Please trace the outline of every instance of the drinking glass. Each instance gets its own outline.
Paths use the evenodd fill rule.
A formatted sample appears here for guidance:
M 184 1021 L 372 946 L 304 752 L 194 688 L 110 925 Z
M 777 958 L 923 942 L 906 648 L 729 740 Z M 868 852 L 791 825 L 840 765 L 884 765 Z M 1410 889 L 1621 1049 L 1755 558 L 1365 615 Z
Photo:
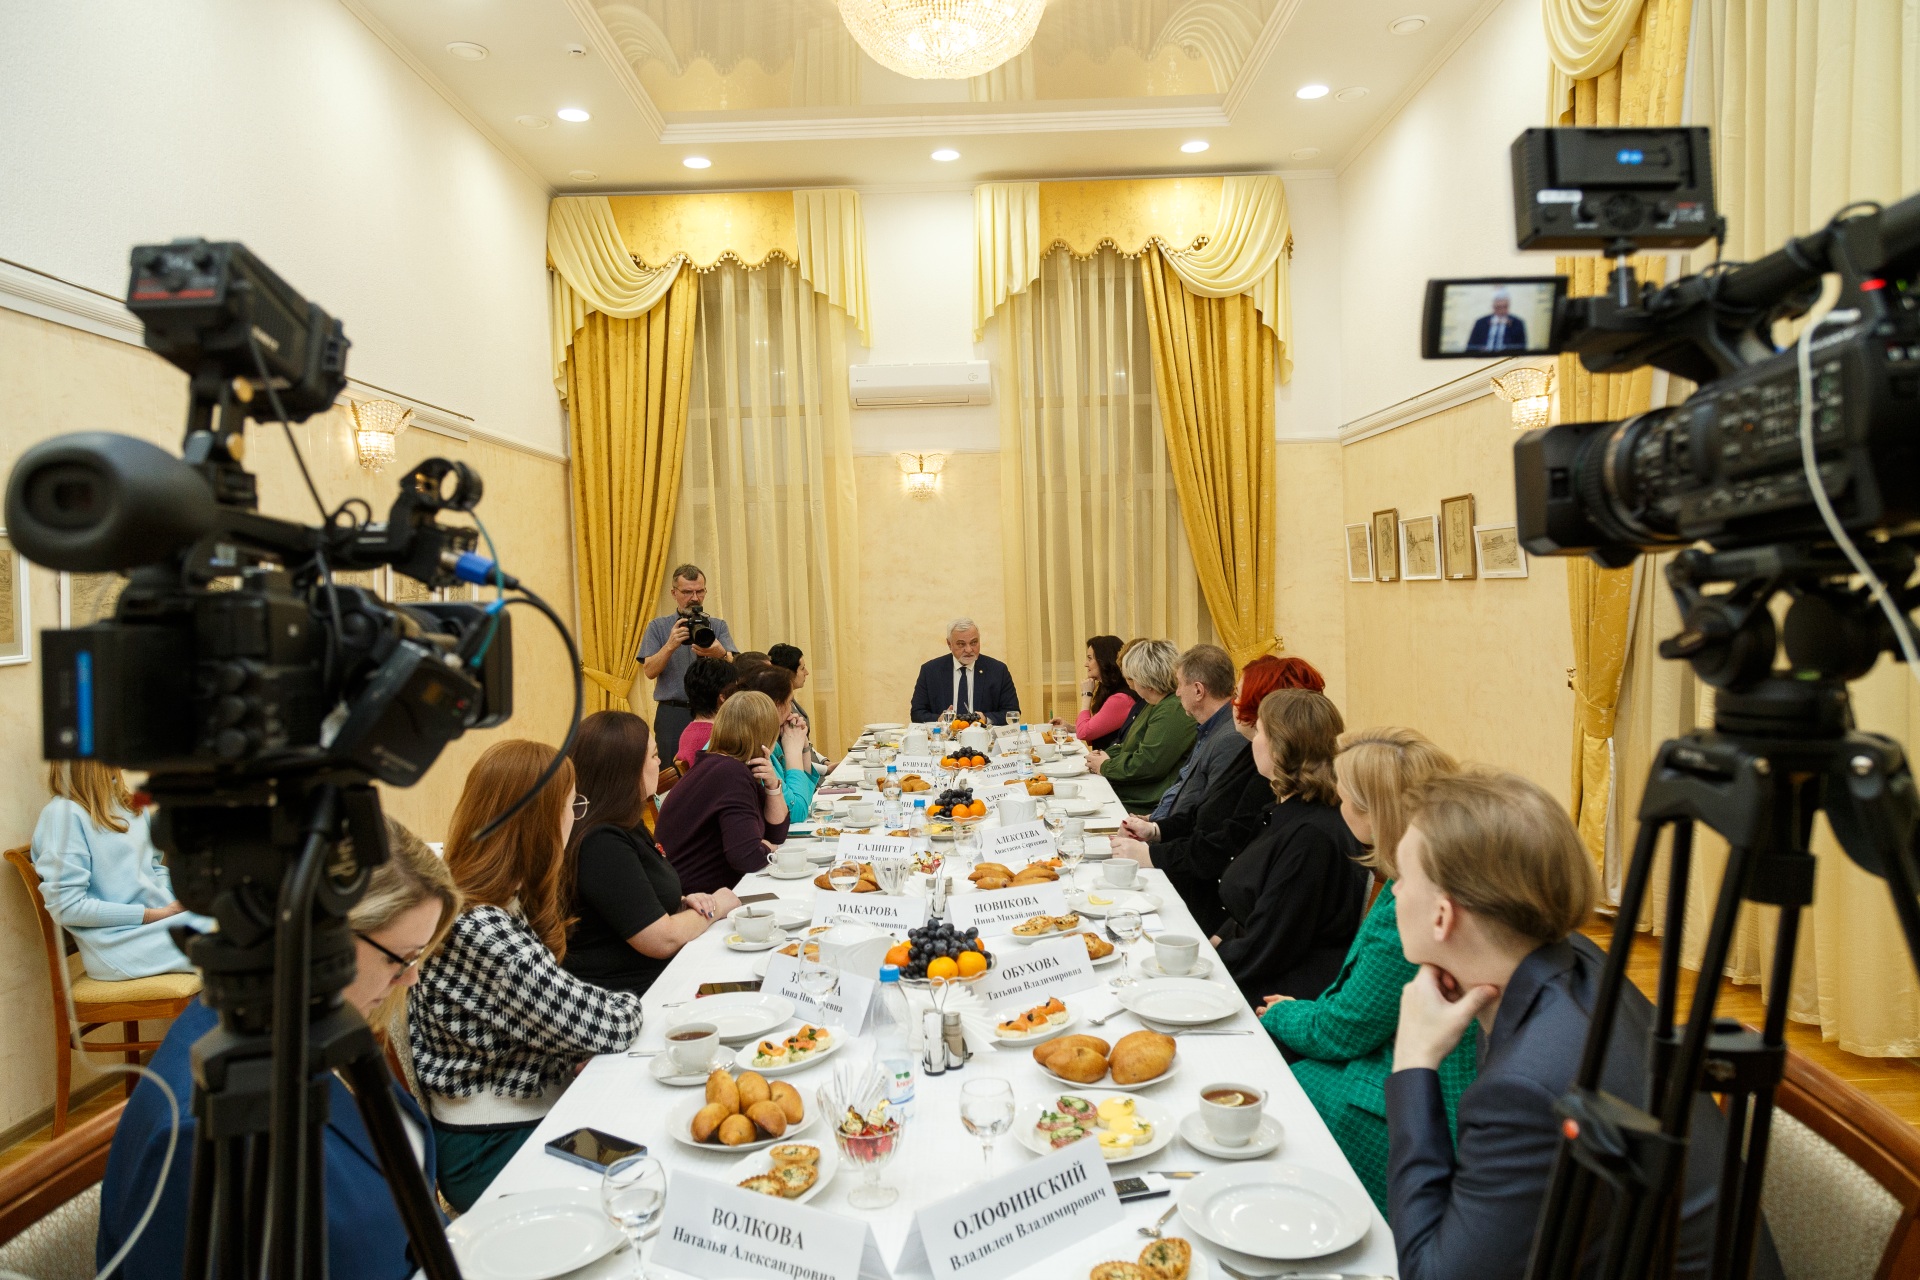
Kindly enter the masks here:
M 992 1176 L 992 1150 L 995 1140 L 1011 1128 L 1015 1112 L 1014 1094 L 1009 1082 L 1002 1078 L 986 1077 L 970 1080 L 963 1085 L 960 1112 L 964 1127 L 981 1142 L 986 1178 Z
M 1132 910 L 1119 910 L 1107 916 L 1107 929 L 1122 946 L 1122 955 L 1118 975 L 1109 981 L 1109 986 L 1115 989 L 1123 989 L 1138 985 L 1132 974 L 1131 947 L 1142 936 L 1143 922 L 1140 912 Z
M 801 988 L 817 1003 L 832 995 L 837 990 L 838 971 L 818 963 L 804 963 L 796 969 L 796 980 Z
M 981 838 L 977 829 L 972 826 L 956 827 L 954 844 L 956 857 L 966 868 L 969 872 L 978 864 L 982 853 Z
M 1078 892 L 1077 873 L 1085 854 L 1085 839 L 1060 839 L 1056 841 L 1057 852 L 1065 872 L 1064 881 L 1068 892 Z
M 850 860 L 835 863 L 827 873 L 828 883 L 836 894 L 849 894 L 855 889 L 861 879 L 861 869 L 858 863 Z M 834 923 L 845 923 L 845 910 L 836 910 Z
M 940 734 L 944 736 L 950 732 L 950 727 L 956 715 L 951 707 L 942 711 L 937 719 L 937 724 Z
M 862 1170 L 862 1181 L 848 1193 L 848 1203 L 858 1209 L 877 1209 L 893 1205 L 899 1194 L 896 1186 L 881 1183 L 881 1173 L 894 1157 L 904 1136 L 903 1120 L 889 1107 L 890 1074 L 874 1062 L 858 1066 L 845 1066 L 835 1071 L 831 1080 L 820 1088 L 817 1100 L 827 1116 L 836 1118 L 832 1133 L 844 1161 Z
M 1004 724 L 1010 727 L 1018 726 L 1021 722 L 1021 713 L 1017 710 L 1005 712 L 1003 719 Z
M 619 1160 L 606 1168 L 601 1181 L 601 1198 L 604 1210 L 610 1218 L 624 1230 L 635 1249 L 657 1231 L 666 1191 L 666 1173 L 660 1161 L 650 1156 L 638 1155 Z

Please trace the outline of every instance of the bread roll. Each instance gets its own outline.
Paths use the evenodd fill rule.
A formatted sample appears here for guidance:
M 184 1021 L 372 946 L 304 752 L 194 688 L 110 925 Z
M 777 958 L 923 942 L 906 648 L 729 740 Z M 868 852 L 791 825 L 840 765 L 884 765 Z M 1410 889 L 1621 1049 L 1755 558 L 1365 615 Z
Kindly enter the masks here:
M 756 1140 L 756 1129 L 753 1121 L 743 1115 L 729 1115 L 722 1123 L 717 1131 L 719 1140 L 723 1145 L 738 1146 Z
M 804 1118 L 804 1106 L 802 1097 L 795 1087 L 784 1081 L 774 1081 L 770 1086 L 770 1100 L 779 1106 L 785 1114 L 789 1125 L 798 1125 Z
M 1003 889 L 1009 886 L 1011 882 L 1007 877 L 995 875 L 981 877 L 975 881 L 976 887 L 981 890 L 992 890 Z
M 1046 1066 L 1054 1054 L 1062 1053 L 1074 1047 L 1090 1048 L 1105 1058 L 1111 1050 L 1108 1042 L 1096 1036 L 1076 1034 L 1057 1038 L 1037 1047 L 1033 1052 L 1034 1061 Z
M 749 1112 L 754 1104 L 768 1100 L 771 1094 L 767 1080 L 757 1072 L 745 1071 L 737 1078 L 738 1104 L 737 1110 L 743 1113 Z
M 1099 1081 L 1107 1075 L 1109 1059 L 1088 1046 L 1075 1046 L 1055 1055 L 1047 1065 L 1057 1076 L 1076 1083 L 1089 1084 Z
M 975 866 L 969 874 L 969 879 L 977 881 L 985 877 L 994 876 L 1009 878 L 1013 875 L 1011 868 L 996 862 L 982 862 Z
M 776 1138 L 783 1136 L 787 1129 L 788 1123 L 785 1113 L 779 1105 L 769 1100 L 764 1100 L 751 1105 L 744 1114 L 752 1121 L 761 1137 Z
M 735 1114 L 741 1110 L 739 1091 L 732 1075 L 723 1068 L 712 1071 L 707 1080 L 705 1095 L 708 1102 L 721 1104 L 727 1114 Z
M 694 1142 L 708 1142 L 720 1126 L 731 1114 L 723 1104 L 711 1102 L 696 1111 L 690 1126 L 690 1132 Z
M 1138 1031 L 1123 1037 L 1115 1044 L 1111 1057 L 1111 1067 L 1114 1081 L 1118 1084 L 1138 1083 L 1154 1079 L 1165 1073 L 1171 1066 L 1176 1050 L 1175 1041 L 1170 1037 L 1152 1031 Z

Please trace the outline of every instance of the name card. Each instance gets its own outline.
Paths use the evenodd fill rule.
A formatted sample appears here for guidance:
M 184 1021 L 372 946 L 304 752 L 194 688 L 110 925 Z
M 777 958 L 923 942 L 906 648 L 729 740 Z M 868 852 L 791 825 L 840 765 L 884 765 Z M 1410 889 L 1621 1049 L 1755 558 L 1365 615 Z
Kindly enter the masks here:
M 652 1246 L 649 1262 L 687 1274 L 820 1280 L 857 1280 L 863 1274 L 886 1275 L 884 1261 L 868 1225 L 821 1210 L 754 1193 L 677 1170 L 669 1180 L 659 1231 Z
M 1081 1142 L 919 1210 L 893 1275 L 934 1277 L 938 1280 L 971 1280 L 1031 1268 L 1035 1263 L 1122 1221 L 1123 1213 L 1107 1164 L 1092 1143 Z
M 806 1021 L 838 1027 L 851 1036 L 861 1035 L 878 980 L 840 971 L 835 991 L 817 997 L 805 989 L 799 981 L 800 960 L 776 953 L 772 955 L 761 988 L 762 992 L 783 996 L 795 1003 L 796 1017 Z
M 897 768 L 899 776 L 904 779 L 908 774 L 916 774 L 925 780 L 932 782 L 938 769 L 938 758 L 929 754 L 902 754 L 896 757 L 893 763 Z
M 843 834 L 838 838 L 837 859 L 841 861 L 871 862 L 877 859 L 911 859 L 914 853 L 915 841 L 910 837 L 896 837 L 881 835 L 865 835 Z
M 813 925 L 837 924 L 843 919 L 897 932 L 918 928 L 927 921 L 927 898 L 910 895 L 865 894 L 817 892 L 814 901 Z
M 1004 785 L 1007 781 L 1022 778 L 1021 760 L 1017 757 L 1012 759 L 1002 759 L 990 763 L 980 771 L 981 782 L 989 786 Z
M 985 860 L 999 862 L 1015 869 L 1029 861 L 1050 859 L 1053 855 L 1053 844 L 1044 823 L 1038 820 L 1006 826 L 982 828 L 982 834 L 985 844 Z
M 1076 934 L 1059 936 L 1023 946 L 1002 946 L 992 969 L 980 979 L 975 992 L 992 1008 L 1016 1004 L 1028 1005 L 1054 996 L 1065 996 L 1099 985 L 1083 940 Z
M 1033 916 L 1044 915 L 1059 916 L 1067 913 L 1064 887 L 1059 881 L 955 895 L 948 904 L 948 917 L 958 930 L 976 926 L 983 937 L 1003 935 Z

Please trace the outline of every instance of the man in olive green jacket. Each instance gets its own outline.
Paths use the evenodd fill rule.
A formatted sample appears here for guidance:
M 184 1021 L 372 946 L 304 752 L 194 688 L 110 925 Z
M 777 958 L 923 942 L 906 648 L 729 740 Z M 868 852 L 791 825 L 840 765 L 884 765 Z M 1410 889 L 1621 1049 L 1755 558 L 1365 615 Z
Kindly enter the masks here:
M 1088 765 L 1110 781 L 1120 802 L 1132 813 L 1149 813 L 1177 778 L 1197 738 L 1198 726 L 1173 695 L 1177 687 L 1176 666 L 1179 651 L 1166 640 L 1150 640 L 1135 645 L 1122 660 L 1122 674 L 1145 705 L 1112 753 L 1090 752 Z

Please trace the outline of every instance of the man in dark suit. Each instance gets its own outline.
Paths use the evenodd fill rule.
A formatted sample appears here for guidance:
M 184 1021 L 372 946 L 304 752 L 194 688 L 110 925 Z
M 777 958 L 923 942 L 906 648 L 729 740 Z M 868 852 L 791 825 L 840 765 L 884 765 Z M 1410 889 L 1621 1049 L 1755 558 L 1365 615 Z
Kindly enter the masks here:
M 950 657 L 931 660 L 921 667 L 912 697 L 910 719 L 915 722 L 935 721 L 949 707 L 959 714 L 984 713 L 995 723 L 1003 723 L 1008 713 L 1019 711 L 1019 700 L 1011 674 L 1005 664 L 981 653 L 980 629 L 971 618 L 960 618 L 950 623 L 946 633 Z
M 1491 353 L 1509 351 L 1522 352 L 1528 348 L 1526 326 L 1522 319 L 1510 314 L 1510 295 L 1503 290 L 1494 292 L 1491 301 L 1491 313 L 1476 320 L 1471 330 L 1466 346 L 1466 351 Z

